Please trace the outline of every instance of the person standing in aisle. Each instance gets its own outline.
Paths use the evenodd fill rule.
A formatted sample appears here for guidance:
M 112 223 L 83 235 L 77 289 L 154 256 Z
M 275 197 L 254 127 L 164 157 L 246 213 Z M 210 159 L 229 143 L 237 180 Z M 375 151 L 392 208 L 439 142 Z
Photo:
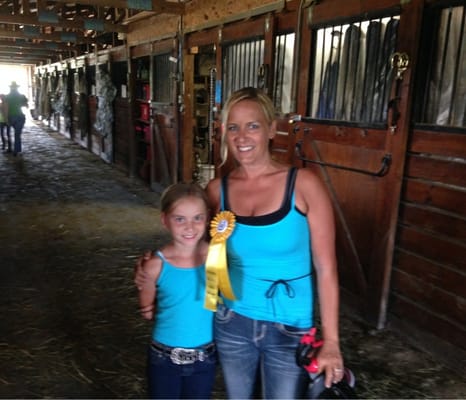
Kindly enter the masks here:
M 13 80 L 10 86 L 10 91 L 5 97 L 6 102 L 8 109 L 8 117 L 7 121 L 10 127 L 14 129 L 14 146 L 13 153 L 15 156 L 21 154 L 22 150 L 22 145 L 21 138 L 22 132 L 25 122 L 25 115 L 23 112 L 22 108 L 28 106 L 28 100 L 26 96 L 18 92 L 19 85 Z
M 7 121 L 8 115 L 8 109 L 4 94 L 0 94 L 0 131 L 2 143 L 2 150 L 7 152 L 11 152 L 11 145 L 10 128 Z

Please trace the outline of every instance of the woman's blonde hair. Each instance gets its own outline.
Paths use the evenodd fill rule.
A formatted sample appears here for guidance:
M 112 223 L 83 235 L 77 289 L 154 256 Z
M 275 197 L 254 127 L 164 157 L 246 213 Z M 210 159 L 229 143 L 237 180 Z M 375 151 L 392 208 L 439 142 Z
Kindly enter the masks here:
M 230 112 L 233 106 L 244 100 L 248 100 L 256 102 L 261 108 L 267 122 L 270 126 L 276 118 L 275 108 L 273 103 L 269 96 L 259 89 L 252 87 L 245 87 L 232 93 L 225 103 L 222 110 L 222 129 L 220 153 L 222 162 L 222 166 L 226 162 L 228 155 L 228 149 L 225 137 L 226 130 L 226 126 Z

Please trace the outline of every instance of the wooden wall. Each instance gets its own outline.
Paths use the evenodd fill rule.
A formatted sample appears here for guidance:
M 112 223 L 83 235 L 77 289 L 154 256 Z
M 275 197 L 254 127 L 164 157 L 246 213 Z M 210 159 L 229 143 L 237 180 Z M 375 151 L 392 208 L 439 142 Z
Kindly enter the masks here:
M 114 101 L 114 162 L 117 167 L 125 172 L 129 172 L 130 160 L 130 139 L 134 129 L 131 123 L 131 104 L 129 100 L 125 98 L 117 97 Z
M 217 26 L 218 27 L 228 22 L 246 19 L 269 12 L 283 9 L 286 3 L 290 3 L 290 1 L 276 0 L 258 0 L 224 1 L 220 2 L 215 0 L 192 0 L 187 6 L 186 13 L 183 17 L 183 29 L 185 32 L 200 31 L 209 27 Z M 130 29 L 127 35 L 127 41 L 129 46 L 133 46 L 148 41 L 148 39 L 157 40 L 176 36 L 178 28 L 180 27 L 181 21 L 180 17 L 163 14 L 162 15 L 152 16 L 130 24 Z
M 100 134 L 95 130 L 94 125 L 96 121 L 97 103 L 97 97 L 93 95 L 88 97 L 89 105 L 89 118 L 90 126 L 89 130 L 90 134 L 90 146 L 89 150 L 95 154 L 100 156 L 102 149 L 102 138 Z
M 435 336 L 430 347 L 448 354 L 448 359 L 457 361 L 456 367 L 463 365 L 466 358 L 466 196 L 466 135 L 462 134 L 414 129 L 411 135 L 404 174 L 391 286 L 390 314 L 397 323 L 405 329 L 415 326 L 422 331 Z

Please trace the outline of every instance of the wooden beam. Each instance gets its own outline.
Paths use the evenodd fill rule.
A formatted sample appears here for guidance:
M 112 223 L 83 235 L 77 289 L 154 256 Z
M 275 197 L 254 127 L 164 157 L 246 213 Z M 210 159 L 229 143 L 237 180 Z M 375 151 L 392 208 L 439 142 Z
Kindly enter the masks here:
M 0 40 L 0 50 L 3 48 L 26 49 L 30 48 L 31 49 L 43 49 L 50 52 L 64 52 L 68 51 L 73 52 L 80 50 L 76 46 L 72 45 L 71 46 L 63 43 L 49 42 L 41 42 L 37 43 L 23 40 Z
M 8 55 L 12 56 L 13 53 L 15 57 L 21 58 L 34 56 L 40 58 L 45 58 L 43 59 L 49 58 L 58 57 L 61 55 L 58 53 L 54 53 L 46 52 L 43 50 L 35 50 L 29 49 L 21 51 L 17 51 L 14 53 L 5 49 L 0 49 L 0 57 L 7 57 Z
M 143 12 L 139 12 L 133 16 L 127 17 L 122 21 L 122 24 L 127 25 L 144 19 L 152 16 L 157 15 L 157 13 L 150 11 L 141 11 Z
M 20 9 L 18 0 L 13 0 L 12 4 L 13 8 L 13 13 L 15 14 L 19 13 L 19 9 Z
M 84 20 L 67 20 L 57 17 L 57 22 L 49 21 L 39 21 L 39 17 L 30 15 L 29 16 L 23 15 L 15 15 L 0 13 L 0 23 L 1 23 L 36 26 L 54 26 L 69 29 L 92 30 L 91 28 L 95 26 L 101 25 L 103 29 L 101 32 L 107 32 L 128 33 L 128 27 L 123 25 L 110 23 L 102 20 L 91 19 L 87 22 Z
M 22 1 L 22 14 L 25 15 L 29 15 L 30 13 L 30 4 L 29 0 L 25 1 Z
M 180 3 L 170 2 L 163 0 L 150 0 L 149 3 L 150 3 L 148 7 L 143 7 L 142 2 L 138 1 L 133 2 L 130 0 L 79 0 L 79 4 L 93 5 L 99 7 L 108 7 L 121 8 L 141 10 L 149 11 L 153 11 L 158 13 L 162 13 L 173 14 L 181 15 L 185 13 L 185 7 L 184 3 Z M 56 0 L 56 2 L 60 2 L 69 3 L 69 0 Z
M 46 34 L 36 33 L 33 35 L 23 32 L 23 30 L 13 31 L 5 29 L 0 29 L 0 37 L 8 38 L 29 39 L 37 39 L 47 41 L 63 42 L 84 43 L 91 44 L 94 42 L 83 36 L 85 35 L 79 33 L 63 32 L 57 32 Z
M 9 55 L 11 56 L 0 56 L 0 63 L 3 64 L 16 64 L 20 63 L 21 64 L 39 65 L 42 63 L 46 63 L 53 62 L 56 61 L 52 58 L 48 57 L 49 58 L 41 57 L 42 58 L 34 57 L 26 57 L 28 56 L 20 57 L 13 56 Z
M 26 48 L 22 48 L 19 50 L 18 48 L 14 49 L 10 47 L 6 47 L 0 46 L 0 53 L 19 54 L 42 54 L 49 57 L 60 56 L 64 58 L 71 58 L 76 56 L 80 52 L 72 51 L 53 51 L 43 48 L 34 49 L 30 47 Z

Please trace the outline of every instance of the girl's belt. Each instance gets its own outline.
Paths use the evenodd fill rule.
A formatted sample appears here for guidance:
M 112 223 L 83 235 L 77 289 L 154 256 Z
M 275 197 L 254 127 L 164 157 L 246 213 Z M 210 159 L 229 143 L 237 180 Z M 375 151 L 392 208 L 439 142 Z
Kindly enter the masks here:
M 208 357 L 215 352 L 216 348 L 215 343 L 210 343 L 204 346 L 196 348 L 191 348 L 173 347 L 167 346 L 157 342 L 152 342 L 151 347 L 153 350 L 169 357 L 174 364 L 180 365 L 191 364 L 197 361 L 204 361 Z

